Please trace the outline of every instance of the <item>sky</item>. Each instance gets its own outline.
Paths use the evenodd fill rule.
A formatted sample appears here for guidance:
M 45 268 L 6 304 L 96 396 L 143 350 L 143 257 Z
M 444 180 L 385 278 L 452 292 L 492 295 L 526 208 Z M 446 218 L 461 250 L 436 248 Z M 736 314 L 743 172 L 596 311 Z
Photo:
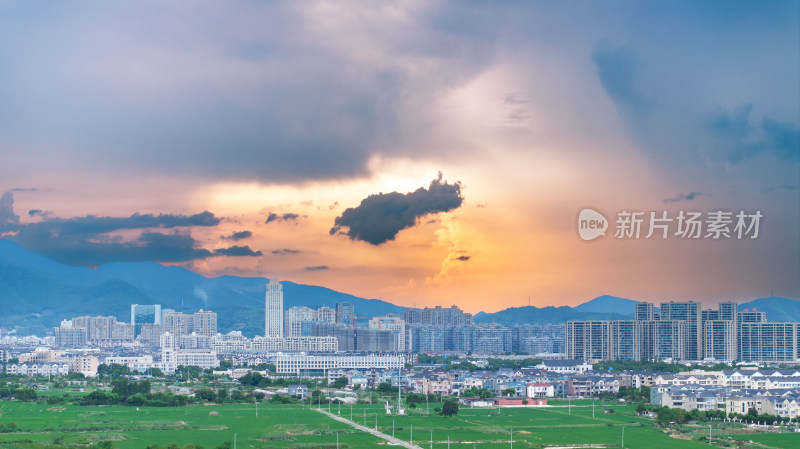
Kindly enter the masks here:
M 800 3 L 793 1 L 448 2 L 444 1 L 354 2 L 155 1 L 42 3 L 0 0 L 0 236 L 69 266 L 92 266 L 121 261 L 150 261 L 180 266 L 207 276 L 261 276 L 326 287 L 367 298 L 378 298 L 405 306 L 456 305 L 472 313 L 522 306 L 576 305 L 603 294 L 646 301 L 697 300 L 705 304 L 777 296 L 800 299 Z M 579 219 L 584 208 L 599 212 L 606 233 L 584 240 Z

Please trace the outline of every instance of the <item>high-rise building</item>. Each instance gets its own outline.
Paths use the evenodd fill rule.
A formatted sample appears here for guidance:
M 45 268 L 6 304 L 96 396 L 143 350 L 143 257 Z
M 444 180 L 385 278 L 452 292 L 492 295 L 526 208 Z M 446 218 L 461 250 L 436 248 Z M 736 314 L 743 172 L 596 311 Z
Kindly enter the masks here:
M 369 327 L 374 329 L 387 330 L 391 331 L 393 334 L 396 342 L 395 346 L 397 351 L 406 351 L 406 323 L 398 314 L 388 314 L 383 316 L 373 318 L 369 323 Z
M 302 336 L 302 322 L 318 321 L 318 312 L 310 308 L 301 306 L 297 307 L 292 307 L 286 310 L 285 315 L 285 331 L 284 333 L 286 337 L 298 337 Z
M 687 333 L 687 322 L 680 320 L 661 320 L 652 322 L 652 330 L 653 358 L 657 360 L 682 360 L 687 359 L 686 355 Z
M 655 319 L 654 314 L 654 307 L 652 303 L 642 302 L 635 304 L 635 321 L 652 321 Z
M 276 279 L 270 279 L 266 289 L 265 308 L 265 336 L 283 338 L 284 334 L 283 325 L 284 314 L 283 307 L 283 295 L 281 283 Z
M 611 321 L 569 321 L 566 326 L 566 350 L 567 358 L 581 360 L 607 360 L 612 359 Z
M 709 320 L 704 322 L 704 327 L 703 331 L 704 339 L 704 349 L 703 353 L 706 360 L 722 361 L 729 362 L 737 359 L 737 323 L 732 320 Z
M 172 311 L 172 312 L 163 314 L 163 329 L 168 332 L 173 336 L 178 339 L 183 336 L 190 334 L 193 324 L 193 316 L 186 314 Z
M 641 346 L 640 348 L 641 341 L 639 337 L 641 330 L 641 322 L 633 320 L 625 320 L 623 321 L 611 321 L 612 356 L 614 360 L 640 360 L 642 356 Z
M 739 360 L 746 361 L 791 362 L 797 361 L 798 357 L 798 323 L 743 323 L 739 324 Z
M 316 320 L 319 321 L 334 323 L 336 322 L 336 313 L 335 309 L 328 307 L 324 306 L 317 309 L 317 316 Z
M 403 318 L 409 325 L 415 325 L 452 326 L 466 326 L 474 324 L 472 314 L 466 313 L 454 305 L 449 308 L 445 308 L 438 306 L 433 308 L 427 307 L 424 309 L 407 309 L 404 311 Z
M 724 320 L 738 322 L 738 311 L 737 313 L 738 305 L 736 302 L 721 302 L 719 305 L 720 320 Z
M 765 312 L 759 312 L 754 308 L 752 309 L 745 309 L 737 314 L 737 321 L 740 323 L 766 323 L 767 321 Z
M 355 318 L 354 304 L 350 302 L 341 302 L 336 304 L 336 323 L 339 324 L 348 325 L 352 326 Z
M 87 330 L 83 327 L 73 327 L 71 321 L 62 322 L 60 327 L 54 327 L 55 345 L 62 348 L 75 348 L 84 346 L 87 342 Z
M 340 351 L 351 352 L 356 350 L 356 342 L 354 328 L 351 326 L 332 323 L 315 321 L 311 327 L 311 337 L 336 337 L 338 344 L 338 348 Z
M 134 337 L 139 336 L 142 329 L 142 325 L 162 325 L 162 317 L 161 306 L 160 304 L 150 305 L 145 305 L 131 304 L 131 323 L 134 327 Z
M 213 336 L 217 334 L 217 313 L 201 309 L 193 314 L 193 321 L 192 332 L 204 336 Z
M 663 321 L 681 321 L 686 322 L 686 340 L 684 344 L 686 360 L 702 360 L 702 313 L 701 304 L 695 301 L 679 302 L 670 301 L 661 303 L 660 312 L 660 319 Z

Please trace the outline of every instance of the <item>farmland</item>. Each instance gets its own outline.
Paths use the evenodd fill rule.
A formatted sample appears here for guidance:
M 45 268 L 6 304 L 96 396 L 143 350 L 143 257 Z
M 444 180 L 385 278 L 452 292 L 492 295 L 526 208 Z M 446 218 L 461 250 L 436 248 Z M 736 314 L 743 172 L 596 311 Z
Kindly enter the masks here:
M 255 403 L 199 405 L 180 407 L 158 407 L 47 405 L 8 401 L 0 403 L 0 421 L 4 426 L 0 439 L 0 448 L 112 447 L 122 449 L 144 448 L 155 445 L 165 448 L 173 444 L 179 447 L 201 446 L 206 449 L 233 446 L 245 448 L 335 448 L 338 439 L 340 448 L 366 448 L 383 446 L 385 441 L 326 416 L 308 405 L 260 403 L 257 412 Z M 510 448 L 512 441 L 515 448 L 548 447 L 620 447 L 624 435 L 624 446 L 630 448 L 707 448 L 707 425 L 669 434 L 654 426 L 651 418 L 635 416 L 633 406 L 595 403 L 594 412 L 591 401 L 572 401 L 572 408 L 556 401 L 554 407 L 532 408 L 478 409 L 461 408 L 456 416 L 444 417 L 433 413 L 441 404 L 421 405 L 404 416 L 387 416 L 381 404 L 321 405 L 324 409 L 370 428 L 377 427 L 381 432 L 425 447 L 446 448 L 449 440 L 452 448 Z M 726 435 L 740 441 L 754 441 L 747 446 L 780 448 L 799 447 L 800 434 L 780 433 L 740 433 L 743 429 L 730 427 L 722 429 L 718 421 L 713 431 L 715 445 L 732 445 Z

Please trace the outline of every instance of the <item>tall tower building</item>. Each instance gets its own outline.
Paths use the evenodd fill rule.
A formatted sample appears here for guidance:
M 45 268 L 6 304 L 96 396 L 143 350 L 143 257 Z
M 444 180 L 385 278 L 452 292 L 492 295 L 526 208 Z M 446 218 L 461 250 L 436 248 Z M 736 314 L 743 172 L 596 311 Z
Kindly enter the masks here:
M 138 336 L 140 334 L 143 325 L 161 325 L 162 321 L 161 304 L 147 305 L 131 304 L 131 323 L 134 327 L 134 337 Z
M 281 283 L 276 279 L 270 279 L 266 289 L 265 308 L 265 337 L 275 337 L 284 338 L 283 325 L 284 312 L 283 309 L 283 295 Z

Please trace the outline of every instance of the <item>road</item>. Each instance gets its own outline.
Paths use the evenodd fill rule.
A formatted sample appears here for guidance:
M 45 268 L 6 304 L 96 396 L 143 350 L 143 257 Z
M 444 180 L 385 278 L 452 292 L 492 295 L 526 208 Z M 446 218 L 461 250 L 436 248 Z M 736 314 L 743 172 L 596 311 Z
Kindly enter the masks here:
M 383 433 L 377 430 L 356 423 L 343 417 L 337 415 L 321 409 L 313 409 L 330 417 L 331 418 L 346 424 L 354 428 L 371 434 L 386 441 L 390 444 L 401 446 L 410 449 L 424 449 L 421 447 Z

